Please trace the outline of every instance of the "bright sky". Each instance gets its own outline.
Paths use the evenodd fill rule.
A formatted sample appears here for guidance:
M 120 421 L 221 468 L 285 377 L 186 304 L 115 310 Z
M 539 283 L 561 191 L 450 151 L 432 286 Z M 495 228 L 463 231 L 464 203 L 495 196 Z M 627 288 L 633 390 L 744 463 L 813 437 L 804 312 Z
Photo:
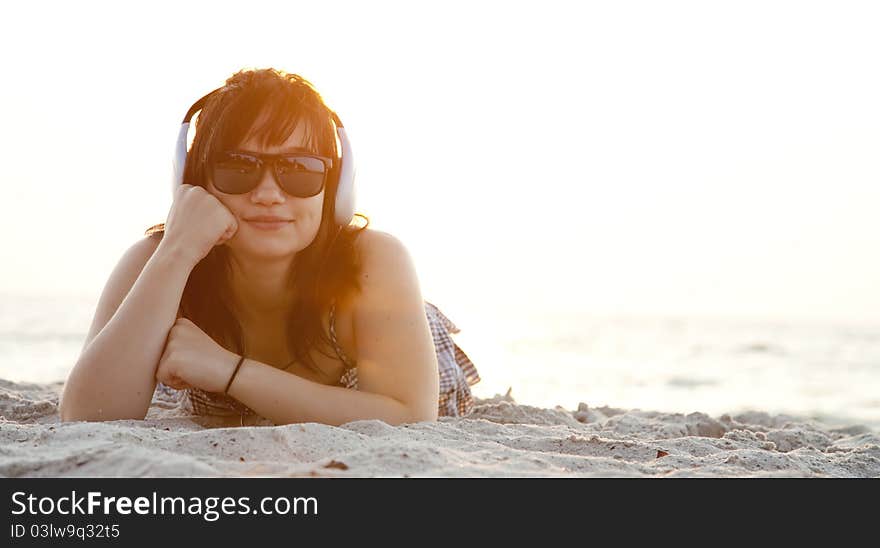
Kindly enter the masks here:
M 880 320 L 880 222 L 876 213 L 880 198 L 880 10 L 873 2 L 702 2 L 687 2 L 301 2 L 179 2 L 172 8 L 153 3 L 17 2 L 5 7 L 0 27 L 3 74 L 0 88 L 2 217 L 0 287 L 4 292 L 98 294 L 121 253 L 152 224 L 164 221 L 170 206 L 170 159 L 179 121 L 189 105 L 241 67 L 274 67 L 301 74 L 313 82 L 347 125 L 358 160 L 358 210 L 408 245 L 418 267 L 424 295 L 435 302 L 479 306 L 503 302 L 619 314 L 696 314 L 823 318 L 863 321 Z

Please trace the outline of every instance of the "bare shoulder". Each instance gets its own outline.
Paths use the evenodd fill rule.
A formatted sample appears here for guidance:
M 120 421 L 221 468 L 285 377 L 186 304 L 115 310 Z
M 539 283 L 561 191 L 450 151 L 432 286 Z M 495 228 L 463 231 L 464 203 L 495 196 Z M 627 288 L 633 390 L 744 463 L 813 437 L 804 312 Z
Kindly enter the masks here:
M 362 264 L 362 281 L 375 283 L 393 273 L 405 274 L 414 269 L 409 251 L 400 239 L 387 232 L 375 230 L 366 230 L 358 237 L 357 244 Z
M 360 236 L 358 245 L 361 258 L 360 286 L 361 292 L 354 310 L 362 312 L 368 309 L 410 308 L 417 311 L 423 307 L 420 286 L 415 265 L 409 250 L 400 239 L 393 235 L 383 231 L 367 230 Z
M 358 246 L 363 251 L 369 251 L 378 246 L 385 246 L 397 244 L 402 245 L 399 239 L 393 235 L 387 232 L 368 228 L 361 231 L 357 239 Z
M 399 238 L 381 231 L 373 231 L 362 241 L 363 249 L 361 260 L 361 291 L 353 316 L 353 329 L 358 369 L 358 388 L 363 391 L 386 395 L 404 404 L 411 412 L 416 421 L 436 420 L 439 388 L 438 362 L 414 264 L 409 252 Z

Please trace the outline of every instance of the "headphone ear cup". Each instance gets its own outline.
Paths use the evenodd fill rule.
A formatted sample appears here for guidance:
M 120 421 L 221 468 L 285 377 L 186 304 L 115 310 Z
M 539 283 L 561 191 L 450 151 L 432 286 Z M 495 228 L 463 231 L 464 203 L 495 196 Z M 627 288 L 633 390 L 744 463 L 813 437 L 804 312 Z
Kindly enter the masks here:
M 190 122 L 186 122 L 181 125 L 179 130 L 172 161 L 172 196 L 183 182 L 183 176 L 187 154 L 187 144 L 188 130 L 190 126 Z
M 339 170 L 334 212 L 335 222 L 342 226 L 346 226 L 353 220 L 355 205 L 355 188 L 354 184 L 355 176 L 355 169 L 354 158 L 351 145 L 344 128 L 340 126 L 337 130 L 341 145 L 342 151 L 341 164 Z

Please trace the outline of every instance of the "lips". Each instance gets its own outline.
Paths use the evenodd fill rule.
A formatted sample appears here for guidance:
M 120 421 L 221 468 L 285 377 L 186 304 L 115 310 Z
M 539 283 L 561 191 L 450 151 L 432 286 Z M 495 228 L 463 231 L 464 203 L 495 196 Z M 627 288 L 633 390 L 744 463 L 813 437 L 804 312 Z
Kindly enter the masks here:
M 246 221 L 255 222 L 290 222 L 293 220 L 287 218 L 276 216 L 253 216 L 255 217 L 245 218 Z
M 251 226 L 259 230 L 268 231 L 275 231 L 280 230 L 292 224 L 293 220 L 277 216 L 253 216 L 244 220 Z

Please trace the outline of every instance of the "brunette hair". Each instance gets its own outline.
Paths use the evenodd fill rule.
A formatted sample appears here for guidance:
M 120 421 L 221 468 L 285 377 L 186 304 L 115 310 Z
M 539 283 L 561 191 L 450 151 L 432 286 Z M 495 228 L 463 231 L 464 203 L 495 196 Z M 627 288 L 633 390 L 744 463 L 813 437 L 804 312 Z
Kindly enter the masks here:
M 253 136 L 263 146 L 279 145 L 285 142 L 300 123 L 304 124 L 307 146 L 315 153 L 334 158 L 338 157 L 339 146 L 331 112 L 313 85 L 300 76 L 269 68 L 239 71 L 227 80 L 225 86 L 209 97 L 196 120 L 196 133 L 185 164 L 183 179 L 185 183 L 207 187 L 207 164 L 217 151 L 236 146 Z M 331 357 L 332 345 L 322 326 L 322 314 L 333 300 L 361 290 L 358 279 L 362 266 L 354 244 L 357 237 L 370 224 L 367 216 L 356 214 L 367 222 L 362 225 L 339 226 L 334 219 L 339 163 L 334 161 L 325 190 L 321 224 L 312 243 L 296 254 L 289 277 L 295 297 L 288 316 L 287 347 L 296 360 L 325 376 L 308 353 L 316 345 L 320 352 Z M 236 318 L 230 294 L 228 247 L 216 246 L 192 270 L 181 300 L 181 312 L 221 345 L 241 355 L 247 354 L 241 325 Z M 147 229 L 146 235 L 164 232 L 164 223 Z

